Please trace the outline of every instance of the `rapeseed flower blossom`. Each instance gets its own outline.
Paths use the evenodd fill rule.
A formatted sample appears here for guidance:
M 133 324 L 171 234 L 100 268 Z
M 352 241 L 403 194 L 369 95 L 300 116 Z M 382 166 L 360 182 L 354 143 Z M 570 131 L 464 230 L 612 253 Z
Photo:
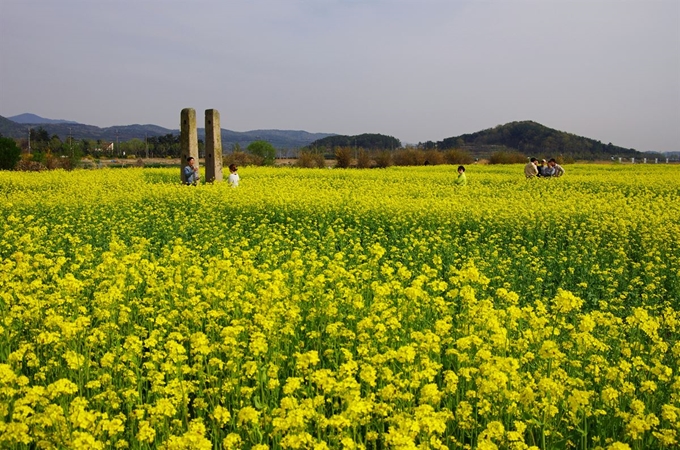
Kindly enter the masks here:
M 450 168 L 444 166 L 363 171 L 325 171 L 284 168 L 244 168 L 250 182 L 237 191 L 218 184 L 188 189 L 177 184 L 174 170 L 143 169 L 0 174 L 0 269 L 0 448 L 231 449 L 547 449 L 596 448 L 607 449 L 674 448 L 680 431 L 680 309 L 680 250 L 674 237 L 680 234 L 680 175 L 675 167 L 575 165 L 568 178 L 527 185 L 508 167 L 479 166 L 466 192 L 449 190 Z M 549 199 L 555 207 L 537 211 L 525 207 L 527 198 Z

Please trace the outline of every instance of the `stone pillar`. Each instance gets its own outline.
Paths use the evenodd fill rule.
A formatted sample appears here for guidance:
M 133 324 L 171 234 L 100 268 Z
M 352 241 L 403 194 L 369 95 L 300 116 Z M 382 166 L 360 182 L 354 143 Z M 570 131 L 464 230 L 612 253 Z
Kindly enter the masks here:
M 187 158 L 190 156 L 195 158 L 195 164 L 198 165 L 198 141 L 196 123 L 196 114 L 194 108 L 186 108 L 181 111 L 180 132 L 180 141 L 181 151 L 180 155 L 181 161 L 181 172 L 180 176 L 183 183 L 185 183 L 184 173 L 184 169 L 187 165 Z
M 209 109 L 205 111 L 205 152 L 206 182 L 212 182 L 217 181 L 219 182 L 223 180 L 222 167 L 222 150 L 221 137 L 220 116 L 218 111 L 214 109 Z

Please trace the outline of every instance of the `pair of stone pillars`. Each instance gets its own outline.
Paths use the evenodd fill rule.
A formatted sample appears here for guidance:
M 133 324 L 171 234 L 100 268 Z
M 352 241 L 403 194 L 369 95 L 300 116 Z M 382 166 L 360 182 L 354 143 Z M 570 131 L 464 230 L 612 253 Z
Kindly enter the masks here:
M 209 109 L 205 111 L 205 178 L 206 182 L 223 181 L 222 166 L 222 152 L 220 118 L 219 112 L 214 109 Z M 181 178 L 183 183 L 185 182 L 184 169 L 188 164 L 187 159 L 192 156 L 195 160 L 195 164 L 198 164 L 199 159 L 198 150 L 198 142 L 196 122 L 196 111 L 192 108 L 186 108 L 181 111 L 180 125 L 181 167 Z

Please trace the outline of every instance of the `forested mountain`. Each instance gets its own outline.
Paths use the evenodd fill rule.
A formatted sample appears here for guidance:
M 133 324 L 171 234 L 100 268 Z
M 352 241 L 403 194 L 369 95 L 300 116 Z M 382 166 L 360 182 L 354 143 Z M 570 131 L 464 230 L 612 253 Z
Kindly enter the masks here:
M 487 158 L 493 153 L 499 151 L 516 151 L 524 155 L 543 158 L 560 156 L 577 160 L 590 160 L 639 157 L 655 157 L 653 153 L 645 153 L 553 129 L 532 121 L 519 121 L 476 132 L 447 138 L 437 142 L 429 141 L 417 144 L 419 148 L 444 150 L 451 149 L 462 149 L 479 158 Z M 17 139 L 26 139 L 30 128 L 32 132 L 50 138 L 57 136 L 62 142 L 93 141 L 98 146 L 108 143 L 121 143 L 135 140 L 145 142 L 145 148 L 158 142 L 175 142 L 180 130 L 173 130 L 154 125 L 128 125 L 103 128 L 78 123 L 41 118 L 32 114 L 21 114 L 21 120 L 37 120 L 42 123 L 18 123 L 0 116 L 0 135 Z M 350 147 L 371 150 L 393 150 L 401 147 L 401 141 L 395 137 L 379 134 L 363 134 L 352 136 L 289 130 L 258 130 L 238 132 L 222 128 L 222 146 L 226 154 L 236 147 L 245 148 L 253 141 L 264 140 L 281 150 L 305 148 L 322 148 L 327 150 L 337 147 Z M 205 139 L 205 129 L 199 128 L 197 132 L 200 141 Z
M 57 135 L 63 140 L 69 139 L 76 140 L 88 140 L 108 142 L 123 142 L 135 139 L 144 140 L 148 138 L 164 136 L 169 134 L 178 135 L 179 129 L 173 130 L 150 124 L 141 124 L 118 126 L 102 128 L 95 126 L 71 122 L 56 121 L 35 116 L 40 123 L 17 123 L 0 115 L 0 133 L 5 136 L 20 139 L 27 137 L 29 127 L 33 129 L 41 129 L 45 131 L 51 136 Z M 223 150 L 228 151 L 237 144 L 244 148 L 253 141 L 264 140 L 272 144 L 276 149 L 294 149 L 303 147 L 316 140 L 330 135 L 330 133 L 312 133 L 296 130 L 257 130 L 242 132 L 231 131 L 223 128 L 221 133 Z M 197 131 L 199 139 L 205 139 L 205 130 L 200 127 Z M 22 114 L 23 117 L 35 115 Z
M 27 136 L 28 131 L 26 127 L 10 120 L 4 117 L 0 116 L 0 132 L 3 136 L 18 139 Z
M 473 133 L 447 138 L 435 143 L 429 142 L 425 146 L 432 145 L 439 149 L 464 148 L 476 155 L 486 157 L 494 151 L 503 150 L 513 150 L 518 151 L 528 156 L 545 157 L 563 155 L 578 160 L 585 160 L 608 159 L 612 157 L 639 157 L 642 153 L 634 149 L 629 149 L 617 146 L 611 143 L 605 144 L 599 141 L 552 129 L 532 121 L 518 121 Z
M 338 135 L 328 136 L 313 142 L 308 145 L 309 148 L 327 148 L 331 149 L 335 147 L 355 147 L 367 149 L 396 149 L 401 147 L 401 142 L 397 138 L 380 134 L 363 134 L 354 136 Z
M 41 117 L 35 114 L 29 113 L 25 113 L 14 116 L 8 117 L 8 119 L 14 122 L 21 124 L 48 124 L 63 123 L 78 124 L 74 121 L 63 120 L 59 119 L 49 119 Z
M 266 141 L 273 145 L 276 149 L 297 149 L 307 146 L 311 142 L 332 135 L 328 133 L 312 133 L 300 130 L 277 130 L 273 129 L 265 130 L 255 130 L 243 132 L 238 132 L 222 129 L 222 145 L 224 150 L 227 151 L 237 144 L 242 148 L 246 147 L 252 142 L 260 140 Z M 197 130 L 199 139 L 203 139 L 205 135 L 205 130 L 201 128 Z

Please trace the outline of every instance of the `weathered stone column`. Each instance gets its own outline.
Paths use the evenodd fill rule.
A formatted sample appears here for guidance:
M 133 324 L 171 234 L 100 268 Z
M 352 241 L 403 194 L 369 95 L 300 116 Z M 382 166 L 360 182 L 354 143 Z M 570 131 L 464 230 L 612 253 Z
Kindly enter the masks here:
M 184 175 L 184 169 L 188 164 L 187 159 L 190 155 L 196 159 L 195 164 L 198 165 L 198 141 L 196 123 L 196 114 L 194 108 L 186 108 L 181 111 L 180 131 L 181 161 L 181 172 L 180 176 L 183 183 L 186 182 Z
M 206 182 L 223 181 L 222 166 L 222 150 L 221 137 L 220 116 L 218 111 L 214 109 L 209 109 L 205 111 L 205 155 L 206 177 Z

